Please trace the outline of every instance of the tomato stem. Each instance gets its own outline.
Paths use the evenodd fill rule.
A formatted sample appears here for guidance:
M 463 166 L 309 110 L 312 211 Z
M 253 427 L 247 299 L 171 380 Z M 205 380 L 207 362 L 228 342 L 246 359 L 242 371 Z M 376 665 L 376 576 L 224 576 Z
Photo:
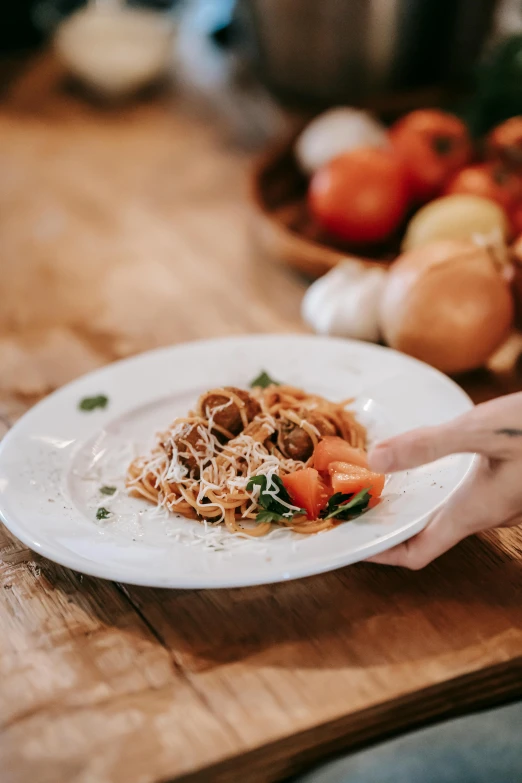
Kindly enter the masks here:
M 441 156 L 445 156 L 451 153 L 454 147 L 454 139 L 448 136 L 434 136 L 433 141 L 433 147 L 436 153 Z

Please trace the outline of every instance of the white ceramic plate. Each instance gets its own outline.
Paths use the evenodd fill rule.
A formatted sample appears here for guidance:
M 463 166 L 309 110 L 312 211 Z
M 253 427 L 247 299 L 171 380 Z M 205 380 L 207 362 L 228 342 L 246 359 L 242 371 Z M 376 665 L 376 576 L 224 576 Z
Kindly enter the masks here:
M 264 368 L 277 379 L 336 400 L 355 396 L 355 408 L 373 440 L 423 425 L 442 423 L 470 409 L 471 401 L 456 384 L 432 368 L 394 351 L 365 343 L 305 336 L 253 336 L 194 343 L 154 351 L 114 364 L 90 374 L 57 391 L 28 412 L 5 437 L 0 448 L 0 514 L 7 527 L 29 547 L 52 560 L 83 573 L 122 582 L 152 586 L 184 588 L 212 588 L 261 584 L 296 578 L 331 570 L 369 557 L 411 537 L 422 529 L 431 515 L 461 483 L 472 465 L 471 455 L 452 456 L 425 467 L 388 477 L 382 503 L 359 519 L 314 536 L 300 536 L 288 530 L 279 530 L 262 539 L 242 539 L 221 528 L 205 529 L 201 523 L 159 512 L 144 501 L 126 496 L 123 477 L 131 457 L 149 448 L 155 432 L 164 428 L 176 416 L 185 414 L 203 390 L 219 385 L 245 386 Z M 86 412 L 78 409 L 80 399 L 103 393 L 110 399 L 106 408 Z M 99 489 L 105 484 L 119 487 L 114 497 L 103 496 Z M 96 512 L 101 505 L 111 512 L 109 519 L 97 521 Z

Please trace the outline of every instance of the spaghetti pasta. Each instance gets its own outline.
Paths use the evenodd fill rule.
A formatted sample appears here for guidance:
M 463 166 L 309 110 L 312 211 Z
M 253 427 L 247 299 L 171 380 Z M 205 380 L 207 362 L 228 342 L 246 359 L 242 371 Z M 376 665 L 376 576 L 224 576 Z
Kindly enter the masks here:
M 201 396 L 194 409 L 185 417 L 177 418 L 168 429 L 157 436 L 157 442 L 150 455 L 136 458 L 128 468 L 126 484 L 130 493 L 186 517 L 224 525 L 230 532 L 262 537 L 272 529 L 273 521 L 256 520 L 261 509 L 259 484 L 251 484 L 252 477 L 263 477 L 265 497 L 275 497 L 281 511 L 276 522 L 300 533 L 315 533 L 335 525 L 332 519 L 309 519 L 301 508 L 284 499 L 279 491 L 281 480 L 287 475 L 310 466 L 314 448 L 324 435 L 336 435 L 355 448 L 366 449 L 366 431 L 348 408 L 349 400 L 337 403 L 293 387 L 273 384 L 265 388 L 254 388 L 248 391 L 231 387 L 212 389 Z

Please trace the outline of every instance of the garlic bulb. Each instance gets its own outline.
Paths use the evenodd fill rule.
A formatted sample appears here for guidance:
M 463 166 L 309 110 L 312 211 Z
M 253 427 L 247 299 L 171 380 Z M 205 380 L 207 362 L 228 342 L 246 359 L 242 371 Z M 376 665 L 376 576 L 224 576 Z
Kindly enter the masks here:
M 335 157 L 358 147 L 367 146 L 385 147 L 388 143 L 386 128 L 371 115 L 365 111 L 347 107 L 339 107 L 327 111 L 321 114 L 309 123 L 298 138 L 295 147 L 295 154 L 299 165 L 305 173 L 312 174 Z
M 380 298 L 385 285 L 386 271 L 377 267 L 368 268 L 365 264 L 354 259 L 346 259 L 328 273 L 310 286 L 302 302 L 302 317 L 319 334 L 344 337 L 377 342 L 380 336 L 379 323 Z

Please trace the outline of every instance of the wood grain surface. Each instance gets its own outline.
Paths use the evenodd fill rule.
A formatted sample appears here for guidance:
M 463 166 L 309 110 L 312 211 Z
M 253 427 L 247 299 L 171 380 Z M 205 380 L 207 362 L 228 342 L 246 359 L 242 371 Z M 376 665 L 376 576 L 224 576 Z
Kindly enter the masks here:
M 84 577 L 36 557 L 0 527 L 0 780 L 4 783 L 165 783 L 169 781 L 277 781 L 336 749 L 353 747 L 440 716 L 522 695 L 522 534 L 517 528 L 466 541 L 423 572 L 413 573 L 362 564 L 318 577 L 268 587 L 217 591 L 166 591 L 129 587 Z M 15 418 L 39 397 L 78 374 L 116 358 L 160 344 L 229 333 L 300 330 L 299 305 L 305 283 L 282 268 L 265 264 L 249 242 L 246 184 L 250 157 L 231 145 L 224 129 L 171 94 L 116 111 L 92 106 L 65 88 L 57 66 L 45 58 L 28 64 L 0 105 L 0 249 L 0 415 L 7 421 Z M 522 387 L 516 368 L 517 342 L 494 366 L 461 381 L 477 400 Z

